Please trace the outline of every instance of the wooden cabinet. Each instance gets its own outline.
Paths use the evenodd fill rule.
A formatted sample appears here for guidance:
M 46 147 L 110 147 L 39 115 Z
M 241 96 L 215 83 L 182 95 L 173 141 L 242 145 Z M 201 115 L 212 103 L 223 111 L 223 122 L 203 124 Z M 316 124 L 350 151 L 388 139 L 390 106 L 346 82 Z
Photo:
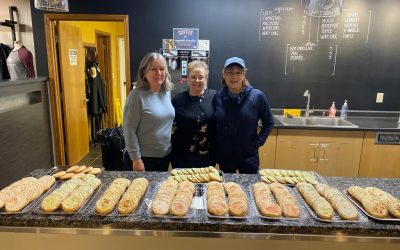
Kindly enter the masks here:
M 270 134 L 266 142 L 263 146 L 259 148 L 260 168 L 274 168 L 275 158 L 277 131 L 277 129 L 273 129 Z
M 275 168 L 291 169 L 298 170 L 308 170 L 315 171 L 325 176 L 358 176 L 359 167 L 364 131 L 343 131 L 321 130 L 303 130 L 279 129 L 277 136 L 276 149 Z
M 375 144 L 375 140 L 376 132 L 366 132 L 361 156 L 359 176 L 362 177 L 371 177 L 394 178 L 400 178 L 400 145 L 389 145 Z

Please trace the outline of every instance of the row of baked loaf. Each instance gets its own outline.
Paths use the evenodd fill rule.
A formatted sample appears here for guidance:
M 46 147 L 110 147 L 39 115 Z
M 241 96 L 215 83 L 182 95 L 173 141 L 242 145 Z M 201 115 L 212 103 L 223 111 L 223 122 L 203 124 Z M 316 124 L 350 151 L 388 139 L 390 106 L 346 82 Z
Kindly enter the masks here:
M 32 177 L 26 177 L 18 181 L 11 184 L 0 191 L 0 209 L 5 207 L 5 211 L 10 212 L 17 212 L 21 210 L 25 207 L 31 202 L 40 196 L 44 192 L 48 190 L 55 182 L 55 178 L 46 174 L 45 176 L 39 178 L 39 179 Z
M 281 184 L 282 183 L 275 182 L 269 185 L 268 185 L 263 182 L 258 182 L 254 184 L 253 183 L 252 188 L 253 194 L 256 205 L 261 215 L 268 217 L 280 217 L 282 216 L 290 218 L 298 218 L 300 215 L 300 210 L 297 204 L 296 198 L 289 192 L 288 188 Z M 273 200 L 272 192 L 277 202 L 276 204 Z
M 341 219 L 346 220 L 356 220 L 358 217 L 358 213 L 356 207 L 338 190 L 325 184 L 319 184 L 314 187 L 314 186 L 308 183 L 297 183 L 297 188 L 307 203 L 314 211 L 317 216 L 322 219 L 328 220 L 332 220 L 334 216 L 335 209 Z
M 174 180 L 167 180 L 162 182 L 159 188 L 156 193 L 152 202 L 152 213 L 155 215 L 166 215 L 170 214 L 174 216 L 185 216 L 189 211 L 193 198 L 195 191 L 195 187 L 192 182 L 186 181 L 178 182 Z
M 77 179 L 79 178 L 69 180 L 56 189 L 43 199 L 40 206 L 43 211 L 48 212 L 53 212 L 60 208 L 65 212 L 74 212 L 81 208 L 85 202 L 101 184 L 101 180 L 97 178 L 93 177 L 82 179 Z
M 214 181 L 207 184 L 206 189 L 206 197 L 207 209 L 210 214 L 216 216 L 226 216 L 228 212 L 231 216 L 243 217 L 247 215 L 248 211 L 248 201 L 246 193 L 243 190 L 239 184 L 232 182 L 228 182 L 224 184 Z
M 96 202 L 95 208 L 97 213 L 102 214 L 110 214 L 118 203 L 118 212 L 121 214 L 128 214 L 136 210 L 141 200 L 145 193 L 148 188 L 149 183 L 147 179 L 143 178 L 137 178 L 131 181 L 125 178 L 117 178 L 111 183 L 102 195 Z
M 348 193 L 360 202 L 366 211 L 371 215 L 378 218 L 386 218 L 389 214 L 397 218 L 400 218 L 400 200 L 388 193 L 378 188 L 374 187 L 368 187 L 364 188 L 357 186 L 352 186 L 347 189 Z

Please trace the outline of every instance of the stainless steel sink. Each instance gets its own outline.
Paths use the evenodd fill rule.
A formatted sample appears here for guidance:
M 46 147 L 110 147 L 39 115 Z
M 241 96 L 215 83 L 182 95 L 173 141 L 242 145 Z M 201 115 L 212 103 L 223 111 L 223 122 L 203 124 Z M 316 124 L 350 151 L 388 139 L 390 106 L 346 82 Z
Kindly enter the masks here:
M 295 126 L 316 127 L 331 127 L 352 128 L 357 128 L 358 126 L 344 119 L 337 117 L 333 118 L 325 117 L 316 117 L 318 116 L 311 117 L 305 118 L 307 117 L 288 117 L 280 115 L 274 115 L 275 118 L 281 123 L 286 126 Z

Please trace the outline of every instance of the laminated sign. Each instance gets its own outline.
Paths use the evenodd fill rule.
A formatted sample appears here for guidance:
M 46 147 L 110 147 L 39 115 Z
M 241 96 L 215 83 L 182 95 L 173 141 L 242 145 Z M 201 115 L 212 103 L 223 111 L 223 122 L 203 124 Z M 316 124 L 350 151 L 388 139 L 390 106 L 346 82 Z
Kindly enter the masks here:
M 181 49 L 198 49 L 199 28 L 173 28 L 173 33 L 174 49 L 180 50 Z
M 77 65 L 77 58 L 78 50 L 76 49 L 69 49 L 69 57 L 70 65 Z

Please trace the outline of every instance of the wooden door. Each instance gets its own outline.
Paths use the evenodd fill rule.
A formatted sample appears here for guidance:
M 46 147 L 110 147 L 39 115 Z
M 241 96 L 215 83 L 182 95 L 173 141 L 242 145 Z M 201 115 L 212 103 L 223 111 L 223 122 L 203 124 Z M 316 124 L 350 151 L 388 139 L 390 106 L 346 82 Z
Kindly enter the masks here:
M 66 154 L 67 164 L 77 164 L 89 151 L 89 143 L 88 126 L 85 89 L 85 77 L 84 54 L 81 37 L 80 29 L 64 22 L 59 22 L 58 31 L 59 37 L 58 50 L 59 48 L 60 76 L 62 103 L 65 140 L 66 146 Z
M 342 176 L 357 177 L 358 175 L 359 166 L 362 144 L 358 143 L 320 143 L 318 156 L 317 172 L 323 176 Z
M 280 169 L 300 170 L 304 170 L 315 171 L 317 163 L 318 157 L 318 143 L 313 143 L 297 141 L 277 141 L 276 153 L 275 168 Z

